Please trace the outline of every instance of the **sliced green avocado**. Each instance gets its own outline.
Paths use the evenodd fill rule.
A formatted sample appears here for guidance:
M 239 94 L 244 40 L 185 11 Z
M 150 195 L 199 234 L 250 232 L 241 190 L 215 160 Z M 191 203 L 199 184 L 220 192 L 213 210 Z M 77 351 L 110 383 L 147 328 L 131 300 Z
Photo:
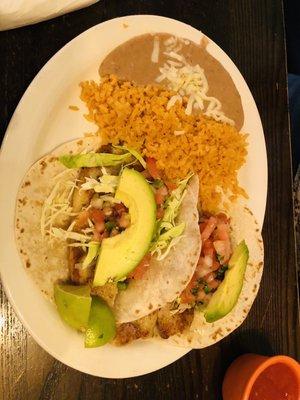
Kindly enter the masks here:
M 89 348 L 96 347 L 104 345 L 108 342 L 115 336 L 116 330 L 115 318 L 111 310 L 108 306 L 104 301 L 97 297 L 93 297 L 89 316 L 88 325 L 87 329 L 85 333 L 85 347 Z
M 93 285 L 96 286 L 103 286 L 108 280 L 118 281 L 125 277 L 137 266 L 149 249 L 152 237 L 154 232 L 156 220 L 156 205 L 153 192 L 150 186 L 142 174 L 133 169 L 125 168 L 120 177 L 120 181 L 115 196 L 115 198 L 122 202 L 129 210 L 131 221 L 130 227 L 120 234 L 103 240 L 97 262 Z
M 54 296 L 58 311 L 62 319 L 70 326 L 78 330 L 82 330 L 86 329 L 88 322 L 89 314 L 91 305 L 90 288 L 89 286 L 79 286 L 64 284 L 58 284 L 58 283 L 54 285 Z
M 212 297 L 207 307 L 204 315 L 207 322 L 214 322 L 222 318 L 231 311 L 237 302 L 243 285 L 244 276 L 249 256 L 248 248 L 244 240 L 235 249 L 228 265 L 228 270 L 226 271 L 224 279 Z
M 59 161 L 68 168 L 94 167 L 99 167 L 117 166 L 132 161 L 132 157 L 131 153 L 127 152 L 127 153 L 119 155 L 115 154 L 105 153 L 92 153 L 72 155 L 64 155 L 59 157 Z

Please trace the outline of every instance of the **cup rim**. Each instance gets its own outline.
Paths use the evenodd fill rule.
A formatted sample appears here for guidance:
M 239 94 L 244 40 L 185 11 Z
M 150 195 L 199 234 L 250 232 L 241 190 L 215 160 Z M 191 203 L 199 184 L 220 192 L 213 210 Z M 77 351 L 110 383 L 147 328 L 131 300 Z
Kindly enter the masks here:
M 243 394 L 242 400 L 249 400 L 249 397 L 254 384 L 260 374 L 270 366 L 275 364 L 282 363 L 287 366 L 293 371 L 297 382 L 298 390 L 300 393 L 300 365 L 297 361 L 292 358 L 288 356 L 282 355 L 278 355 L 276 356 L 272 356 L 263 361 L 255 370 L 252 374 L 248 381 Z

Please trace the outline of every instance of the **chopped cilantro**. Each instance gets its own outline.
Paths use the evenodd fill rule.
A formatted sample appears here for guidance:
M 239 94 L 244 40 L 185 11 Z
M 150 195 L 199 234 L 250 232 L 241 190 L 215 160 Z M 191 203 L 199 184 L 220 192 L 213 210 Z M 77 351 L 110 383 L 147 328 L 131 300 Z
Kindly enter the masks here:
M 128 283 L 127 281 L 119 281 L 121 282 L 117 282 L 117 286 L 118 290 L 122 291 L 127 289 Z
M 204 307 L 204 303 L 201 301 L 197 301 L 195 304 L 195 310 L 198 311 L 202 311 Z
M 105 228 L 110 232 L 112 231 L 112 229 L 116 227 L 116 223 L 115 223 L 111 221 L 107 221 L 105 224 Z
M 155 179 L 152 184 L 153 184 L 153 187 L 157 189 L 161 188 L 164 184 L 162 180 L 158 179 Z
M 209 294 L 211 292 L 211 288 L 206 284 L 204 287 L 204 290 L 205 294 Z
M 219 280 L 223 280 L 224 278 L 225 273 L 228 268 L 228 266 L 227 265 L 223 265 L 217 272 L 216 279 Z
M 197 286 L 191 289 L 191 293 L 195 296 L 196 296 L 199 290 L 199 287 Z
M 216 256 L 217 259 L 220 263 L 222 261 L 223 257 L 222 255 L 221 257 L 221 255 L 217 253 Z

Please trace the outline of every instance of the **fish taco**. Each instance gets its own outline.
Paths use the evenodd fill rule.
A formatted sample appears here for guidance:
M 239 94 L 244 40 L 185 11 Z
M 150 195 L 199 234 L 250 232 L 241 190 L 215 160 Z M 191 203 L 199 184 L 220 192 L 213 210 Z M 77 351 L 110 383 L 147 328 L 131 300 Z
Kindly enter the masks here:
M 99 138 L 91 137 L 64 144 L 34 164 L 25 176 L 18 195 L 16 211 L 17 245 L 27 270 L 47 297 L 55 301 L 62 318 L 73 327 L 87 332 L 93 307 L 94 299 L 101 300 L 100 308 L 105 309 L 110 316 L 111 334 L 105 340 L 118 344 L 124 344 L 136 339 L 150 337 L 172 338 L 172 342 L 182 345 L 201 346 L 201 340 L 192 337 L 186 332 L 200 332 L 209 322 L 202 326 L 203 320 L 197 322 L 205 307 L 213 302 L 218 288 L 222 286 L 233 252 L 233 246 L 242 247 L 242 255 L 248 260 L 248 249 L 244 242 L 238 245 L 238 241 L 252 236 L 255 226 L 252 215 L 246 209 L 234 218 L 220 213 L 216 215 L 201 214 L 197 208 L 199 184 L 197 176 L 192 174 L 177 182 L 167 182 L 157 168 L 154 159 L 145 159 L 136 150 L 123 146 L 101 145 Z M 251 255 L 247 276 L 251 277 L 251 288 L 258 287 L 260 271 L 256 260 L 262 261 L 258 243 L 247 240 Z M 245 310 L 254 297 L 255 291 L 248 293 L 249 289 L 246 284 L 245 288 L 248 299 L 243 306 Z M 244 230 L 239 227 L 240 221 L 244 223 Z M 83 311 L 80 302 L 87 303 Z M 244 272 L 237 277 L 243 281 Z M 69 306 L 77 302 L 77 309 Z M 243 318 L 243 312 L 234 323 Z M 247 260 L 241 268 L 246 268 Z M 229 326 L 236 318 L 232 317 Z M 208 314 L 206 310 L 204 321 Z

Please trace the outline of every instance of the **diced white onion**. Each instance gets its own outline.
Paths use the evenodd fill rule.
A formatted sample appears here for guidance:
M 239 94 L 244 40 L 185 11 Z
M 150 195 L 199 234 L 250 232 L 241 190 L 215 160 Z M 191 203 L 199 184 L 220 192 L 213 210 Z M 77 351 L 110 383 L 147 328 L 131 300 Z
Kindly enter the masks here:
M 208 82 L 203 69 L 198 64 L 194 66 L 188 64 L 184 56 L 178 53 L 181 49 L 183 44 L 187 46 L 190 42 L 184 39 L 179 39 L 175 37 L 169 37 L 164 43 L 166 50 L 162 53 L 169 58 L 163 66 L 159 68 L 160 74 L 156 79 L 157 84 L 165 80 L 169 89 L 177 92 L 182 102 L 182 97 L 188 97 L 185 113 L 190 116 L 194 109 L 203 111 L 206 116 L 227 124 L 234 125 L 234 121 L 227 117 L 222 110 L 222 104 L 217 98 L 207 95 L 209 88 Z M 176 95 L 171 97 L 167 105 L 167 109 L 170 109 L 179 99 Z
M 168 110 L 175 105 L 176 102 L 178 101 L 182 102 L 182 99 L 180 95 L 175 95 L 171 97 L 167 104 L 167 110 Z

